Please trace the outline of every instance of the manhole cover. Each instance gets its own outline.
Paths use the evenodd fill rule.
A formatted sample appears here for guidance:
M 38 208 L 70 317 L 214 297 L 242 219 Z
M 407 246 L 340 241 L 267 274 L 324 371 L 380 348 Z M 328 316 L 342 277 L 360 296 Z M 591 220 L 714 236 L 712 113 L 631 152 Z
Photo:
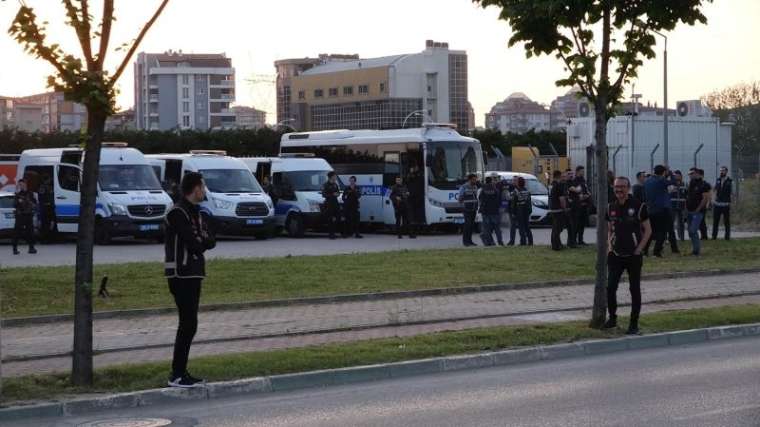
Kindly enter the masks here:
M 120 418 L 118 419 L 111 419 L 88 422 L 83 424 L 79 424 L 79 427 L 162 427 L 171 425 L 172 421 L 168 419 L 154 418 Z

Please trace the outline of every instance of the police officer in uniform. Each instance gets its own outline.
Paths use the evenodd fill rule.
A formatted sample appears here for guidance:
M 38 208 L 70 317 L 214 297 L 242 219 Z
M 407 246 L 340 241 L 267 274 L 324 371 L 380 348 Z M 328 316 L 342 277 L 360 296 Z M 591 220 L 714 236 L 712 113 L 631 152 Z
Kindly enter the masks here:
M 201 174 L 192 171 L 183 177 L 181 185 L 182 198 L 173 206 L 166 216 L 165 223 L 166 230 L 165 247 L 165 276 L 168 280 L 169 288 L 178 310 L 179 322 L 173 353 L 172 370 L 168 383 L 170 387 L 190 388 L 202 385 L 204 381 L 191 375 L 187 370 L 187 366 L 190 348 L 197 329 L 197 318 L 202 281 L 205 277 L 205 263 L 204 252 L 215 247 L 215 240 L 207 225 L 207 221 L 200 212 L 199 205 L 205 198 L 205 186 Z
M 645 180 L 646 182 L 647 174 L 643 171 L 641 171 L 636 174 L 637 183 L 633 187 L 633 197 L 637 199 L 642 202 L 646 202 L 645 191 L 644 186 Z
M 677 170 L 673 172 L 674 183 L 671 189 L 671 205 L 672 217 L 674 224 L 674 228 L 680 240 L 684 242 L 685 236 L 685 204 L 687 192 L 687 188 L 683 180 L 683 176 L 681 170 Z
M 526 183 L 524 177 L 518 177 L 517 186 L 513 194 L 512 204 L 514 205 L 516 214 L 520 237 L 520 246 L 533 246 L 533 236 L 530 227 L 530 216 L 532 212 L 532 200 L 530 191 L 526 187 Z
M 328 172 L 328 181 L 323 185 L 322 194 L 325 200 L 324 206 L 326 218 L 328 225 L 329 238 L 332 240 L 336 239 L 336 230 L 340 224 L 340 206 L 338 199 L 340 189 L 337 183 L 337 174 L 333 171 Z
M 552 219 L 551 242 L 552 250 L 558 251 L 564 248 L 561 241 L 561 234 L 564 229 L 567 228 L 565 211 L 567 207 L 566 187 L 563 178 L 563 172 L 556 169 L 553 173 L 553 179 L 549 197 L 550 211 Z
M 577 166 L 575 172 L 575 177 L 572 182 L 570 190 L 570 198 L 572 199 L 571 208 L 571 213 L 574 219 L 575 230 L 575 238 L 574 240 L 577 245 L 585 246 L 584 235 L 585 228 L 587 225 L 591 202 L 591 196 L 584 176 L 585 168 L 582 166 Z
M 18 189 L 14 198 L 14 215 L 15 219 L 14 230 L 12 241 L 13 254 L 18 256 L 18 241 L 21 237 L 26 240 L 29 247 L 28 252 L 31 254 L 36 254 L 34 235 L 34 215 L 37 205 L 37 201 L 33 193 L 27 190 L 27 185 L 25 179 L 20 179 L 17 183 Z
M 728 175 L 728 170 L 726 166 L 720 167 L 720 176 L 717 180 L 713 190 L 715 194 L 715 199 L 713 203 L 713 218 L 712 239 L 716 241 L 718 234 L 718 229 L 721 217 L 722 216 L 724 220 L 724 232 L 725 240 L 730 240 L 730 212 L 732 189 L 732 180 Z
M 485 178 L 485 183 L 482 188 L 478 197 L 480 208 L 480 212 L 482 216 L 482 223 L 481 238 L 485 246 L 494 246 L 493 234 L 496 234 L 497 241 L 500 246 L 504 246 L 501 229 L 499 207 L 500 209 L 501 197 L 499 189 L 493 181 L 493 177 L 489 176 Z
M 279 198 L 276 192 L 276 190 L 271 181 L 269 176 L 265 175 L 262 179 L 261 185 L 265 193 L 270 196 L 271 199 L 274 206 L 276 207 Z
M 49 240 L 55 228 L 54 220 L 55 220 L 54 198 L 53 189 L 50 176 L 44 176 L 43 180 L 38 190 L 40 221 L 40 229 L 41 239 L 44 241 Z
M 346 223 L 345 237 L 349 237 L 353 234 L 355 238 L 364 238 L 359 234 L 360 212 L 360 206 L 361 190 L 356 184 L 356 177 L 352 175 L 349 179 L 349 186 L 345 188 L 342 196 L 344 212 Z
M 510 238 L 507 244 L 509 246 L 514 246 L 518 228 L 517 213 L 515 207 L 512 203 L 513 196 L 515 191 L 517 187 L 517 183 L 518 177 L 514 176 L 511 181 L 507 183 L 505 191 L 506 191 L 507 205 L 507 210 L 509 214 L 510 224 Z
M 399 175 L 395 179 L 395 183 L 391 189 L 390 197 L 393 204 L 396 223 L 396 231 L 398 239 L 402 239 L 404 231 L 408 232 L 410 238 L 416 238 L 413 228 L 410 223 L 410 211 L 411 207 L 409 202 L 410 194 L 408 189 Z
M 463 243 L 465 247 L 477 246 L 472 240 L 473 231 L 475 227 L 475 223 L 478 207 L 478 197 L 477 174 L 469 174 L 467 178 L 467 182 L 460 187 L 458 195 L 458 200 L 463 206 L 464 225 L 463 228 Z
M 609 317 L 603 328 L 609 329 L 617 327 L 617 290 L 623 272 L 627 271 L 631 296 L 631 314 L 629 327 L 626 333 L 633 335 L 640 333 L 638 325 L 641 308 L 641 292 L 640 285 L 643 262 L 643 250 L 652 233 L 646 204 L 629 195 L 630 185 L 628 178 L 618 177 L 614 184 L 615 200 L 609 204 L 607 218 L 609 224 L 608 235 L 608 242 L 610 250 L 608 257 L 608 280 L 607 289 Z
M 577 247 L 576 241 L 577 233 L 576 215 L 577 211 L 577 207 L 579 200 L 578 194 L 574 190 L 574 172 L 570 169 L 566 169 L 564 176 L 565 190 L 566 194 L 567 208 L 565 211 L 567 228 L 567 246 L 571 248 Z

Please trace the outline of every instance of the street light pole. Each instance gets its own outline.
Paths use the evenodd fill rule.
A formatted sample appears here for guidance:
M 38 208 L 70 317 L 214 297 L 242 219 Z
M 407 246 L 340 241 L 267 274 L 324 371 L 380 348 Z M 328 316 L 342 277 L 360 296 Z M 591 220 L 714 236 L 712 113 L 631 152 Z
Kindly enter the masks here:
M 663 55 L 664 63 L 664 71 L 663 75 L 664 83 L 664 103 L 663 107 L 664 135 L 663 141 L 664 155 L 664 164 L 668 165 L 669 146 L 668 145 L 668 80 L 667 73 L 668 69 L 667 62 L 667 36 L 657 31 L 652 31 L 656 34 L 664 38 L 664 51 Z
M 409 118 L 410 118 L 415 115 L 420 114 L 424 114 L 425 112 L 425 110 L 417 110 L 408 114 L 405 118 L 402 123 L 402 129 L 404 129 Z

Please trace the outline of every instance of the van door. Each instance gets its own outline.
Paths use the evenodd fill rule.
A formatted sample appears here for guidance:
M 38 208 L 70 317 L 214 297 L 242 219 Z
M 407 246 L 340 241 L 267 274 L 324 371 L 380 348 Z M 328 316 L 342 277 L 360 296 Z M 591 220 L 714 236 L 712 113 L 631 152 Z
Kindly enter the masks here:
M 80 206 L 80 191 L 81 171 L 78 166 L 66 164 L 61 164 L 56 167 L 56 176 L 54 182 L 55 208 L 56 220 L 59 232 L 69 233 L 73 233 L 77 232 Z
M 383 218 L 383 223 L 388 224 L 395 224 L 395 213 L 393 204 L 390 198 L 391 189 L 395 183 L 396 177 L 401 176 L 400 153 L 398 152 L 384 152 L 383 157 L 384 162 L 383 179 L 383 202 L 382 206 Z
M 271 181 L 271 174 L 272 166 L 271 161 L 262 161 L 257 163 L 255 172 L 254 173 L 255 177 L 260 184 L 264 177 L 270 177 L 270 183 Z

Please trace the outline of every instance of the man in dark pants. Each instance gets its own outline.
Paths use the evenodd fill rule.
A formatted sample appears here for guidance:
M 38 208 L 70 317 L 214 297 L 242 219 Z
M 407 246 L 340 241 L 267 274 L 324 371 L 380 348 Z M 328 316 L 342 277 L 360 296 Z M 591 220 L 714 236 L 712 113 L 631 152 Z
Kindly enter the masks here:
M 325 200 L 325 204 L 324 206 L 327 223 L 328 225 L 329 239 L 333 240 L 336 239 L 336 231 L 340 225 L 340 206 L 338 199 L 340 189 L 337 183 L 337 174 L 333 171 L 328 172 L 328 181 L 323 185 L 322 194 Z
M 646 205 L 649 217 L 650 218 L 655 242 L 653 252 L 654 257 L 662 257 L 663 246 L 670 230 L 672 230 L 672 215 L 670 211 L 671 202 L 669 188 L 673 183 L 666 177 L 667 169 L 664 165 L 657 165 L 654 169 L 654 174 L 649 177 L 644 184 Z M 673 237 L 670 241 L 671 245 L 671 253 L 679 253 L 676 241 Z
M 197 330 L 197 317 L 202 281 L 205 277 L 205 263 L 204 252 L 215 247 L 215 239 L 209 231 L 206 221 L 201 214 L 199 204 L 205 199 L 205 185 L 200 173 L 190 172 L 183 177 L 181 185 L 182 199 L 172 207 L 165 219 L 166 234 L 165 243 L 165 274 L 179 314 L 179 324 L 175 341 L 171 375 L 168 382 L 168 386 L 186 388 L 194 387 L 204 384 L 203 380 L 192 376 L 187 369 L 187 365 L 191 344 Z
M 269 175 L 265 175 L 262 179 L 261 186 L 265 193 L 270 196 L 273 204 L 276 208 L 279 198 L 275 188 L 271 182 Z
M 15 195 L 14 200 L 14 215 L 15 221 L 12 242 L 13 254 L 18 256 L 18 241 L 23 238 L 29 246 L 28 250 L 29 254 L 36 254 L 34 234 L 34 215 L 37 205 L 37 201 L 33 193 L 27 190 L 27 186 L 24 179 L 20 179 L 17 183 L 18 190 Z
M 577 232 L 577 227 L 575 214 L 578 200 L 573 192 L 574 173 L 573 173 L 572 169 L 565 169 L 564 179 L 567 205 L 567 209 L 565 210 L 567 230 L 567 247 L 572 248 L 578 247 L 576 243 Z
M 692 244 L 692 256 L 699 256 L 701 253 L 701 241 L 698 232 L 704 219 L 704 213 L 709 202 L 711 188 L 709 184 L 704 181 L 703 176 L 704 172 L 700 169 L 695 168 L 691 168 L 689 172 L 690 181 L 686 199 L 686 204 L 688 227 L 688 231 Z
M 712 204 L 712 199 L 708 200 L 706 207 L 705 205 L 701 211 L 702 215 L 701 222 L 699 226 L 699 232 L 702 240 L 704 241 L 708 239 L 708 229 L 706 223 L 707 212 L 709 208 L 710 208 Z M 697 167 L 696 171 L 700 178 L 702 182 L 706 184 L 709 188 L 710 185 L 705 181 L 704 176 L 704 170 Z
M 585 228 L 587 224 L 589 212 L 591 196 L 584 176 L 585 168 L 582 166 L 577 166 L 575 172 L 575 176 L 571 184 L 569 195 L 572 200 L 571 207 L 571 212 L 573 219 L 575 238 L 573 239 L 577 245 L 585 246 L 584 235 Z
M 670 190 L 671 192 L 671 211 L 674 224 L 674 229 L 678 234 L 679 238 L 682 242 L 685 238 L 685 229 L 684 225 L 685 221 L 685 214 L 684 216 L 687 188 L 684 183 L 682 173 L 680 170 L 676 170 L 673 174 L 674 184 Z
M 50 176 L 45 175 L 37 193 L 39 201 L 40 236 L 42 241 L 46 241 L 50 240 L 55 228 L 55 216 L 53 187 Z
M 643 171 L 639 171 L 641 172 L 637 172 L 636 177 L 637 183 L 633 187 L 633 191 L 632 193 L 633 197 L 637 199 L 642 202 L 646 202 L 645 192 L 644 188 L 644 184 L 647 178 L 647 174 Z
M 608 242 L 610 250 L 608 257 L 608 281 L 607 290 L 609 317 L 603 328 L 609 329 L 617 327 L 617 291 L 623 272 L 627 270 L 631 297 L 631 316 L 627 334 L 634 335 L 639 333 L 638 325 L 641 308 L 641 293 L 640 284 L 643 261 L 642 252 L 651 235 L 651 230 L 646 204 L 633 197 L 629 196 L 630 184 L 628 178 L 620 177 L 615 180 L 614 189 L 616 199 L 609 204 L 607 218 L 609 224 L 608 233 Z
M 509 240 L 507 244 L 509 246 L 514 246 L 518 228 L 518 220 L 516 215 L 516 211 L 512 203 L 513 196 L 517 186 L 518 177 L 514 176 L 511 181 L 507 181 L 505 188 L 506 195 L 505 196 L 507 199 L 507 211 L 509 215 L 510 223 Z
M 564 248 L 561 241 L 561 232 L 567 227 L 566 220 L 566 215 L 567 201 L 565 184 L 563 180 L 563 173 L 559 170 L 553 171 L 553 180 L 549 198 L 550 210 L 552 217 L 551 246 L 553 250 L 558 251 Z
M 467 247 L 473 246 L 477 246 L 472 240 L 472 235 L 474 230 L 478 207 L 478 198 L 477 175 L 471 173 L 467 178 L 467 182 L 460 187 L 458 195 L 458 200 L 463 206 L 464 225 L 463 228 L 463 245 Z
M 495 246 L 493 236 L 496 235 L 496 240 L 499 246 L 504 246 L 504 244 L 501 230 L 499 209 L 501 195 L 499 189 L 493 181 L 493 177 L 489 176 L 485 178 L 485 182 L 478 197 L 482 219 L 481 240 L 485 246 Z
M 512 203 L 516 212 L 516 214 L 520 236 L 520 246 L 533 246 L 533 236 L 530 227 L 530 216 L 532 212 L 532 200 L 530 192 L 526 189 L 526 183 L 524 177 L 519 177 L 517 180 L 517 187 L 513 194 Z
M 356 177 L 352 175 L 349 179 L 349 186 L 346 187 L 342 195 L 344 214 L 346 221 L 345 237 L 349 237 L 353 234 L 355 238 L 362 238 L 359 232 L 360 214 L 360 206 L 361 190 L 356 184 Z
M 726 166 L 720 167 L 720 175 L 713 190 L 715 194 L 715 199 L 713 203 L 713 218 L 712 239 L 716 241 L 718 234 L 718 229 L 721 217 L 722 216 L 724 220 L 724 232 L 725 240 L 730 240 L 730 212 L 732 189 L 732 180 L 728 175 L 728 170 Z
M 403 183 L 403 179 L 399 176 L 395 178 L 395 183 L 391 190 L 390 197 L 393 205 L 396 223 L 396 232 L 399 239 L 403 239 L 403 233 L 406 231 L 412 239 L 416 238 L 413 228 L 410 223 L 410 214 L 411 206 L 409 201 L 410 197 L 410 194 L 407 187 Z

